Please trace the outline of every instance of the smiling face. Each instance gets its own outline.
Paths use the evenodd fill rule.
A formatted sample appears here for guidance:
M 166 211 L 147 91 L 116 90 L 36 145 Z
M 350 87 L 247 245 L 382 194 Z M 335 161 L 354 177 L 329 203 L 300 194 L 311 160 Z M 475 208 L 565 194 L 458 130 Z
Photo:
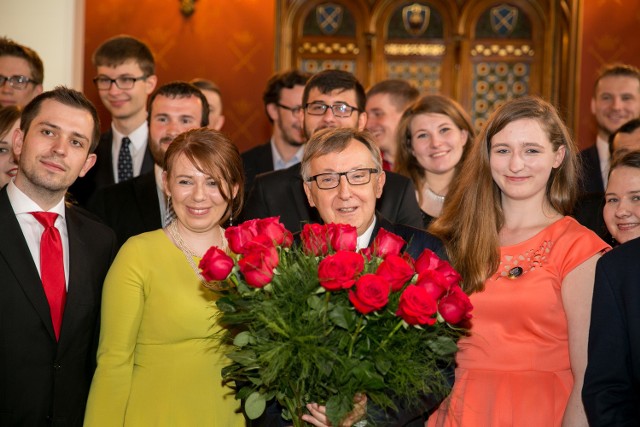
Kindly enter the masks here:
M 63 197 L 68 188 L 77 178 L 85 175 L 95 162 L 96 154 L 89 154 L 90 144 L 94 128 L 94 122 L 90 112 L 63 104 L 55 100 L 47 99 L 42 102 L 39 112 L 33 119 L 25 135 L 20 129 L 14 135 L 14 152 L 18 158 L 19 167 L 15 180 L 16 185 L 37 203 L 41 196 L 50 198 Z
M 99 95 L 104 105 L 111 114 L 114 120 L 129 120 L 142 123 L 146 117 L 146 106 L 147 98 L 154 90 L 157 80 L 156 75 L 151 76 L 146 76 L 145 80 L 136 80 L 131 89 L 121 89 L 113 82 L 108 90 L 98 90 Z M 114 67 L 106 66 L 97 66 L 97 76 L 103 76 L 111 79 L 115 79 L 119 77 L 127 77 L 138 78 L 145 77 L 144 73 L 137 62 L 134 60 L 130 60 Z
M 356 227 L 358 235 L 363 234 L 374 220 L 376 200 L 381 196 L 385 180 L 384 172 L 372 173 L 369 184 L 357 185 L 348 184 L 346 177 L 341 175 L 339 185 L 334 189 L 319 189 L 315 181 L 305 182 L 304 187 L 310 205 L 317 208 L 320 215 L 325 223 L 334 223 L 349 224 Z M 376 168 L 372 155 L 365 145 L 353 138 L 342 152 L 335 152 L 319 156 L 311 160 L 309 164 L 309 176 L 331 172 L 345 172 L 362 168 Z
M 202 117 L 202 102 L 200 98 L 195 96 L 181 97 L 170 98 L 159 94 L 153 101 L 151 108 L 149 122 L 149 148 L 156 164 L 163 166 L 164 156 L 168 147 L 175 138 L 177 136 L 185 131 L 201 127 Z
M 403 112 L 403 109 L 398 109 L 394 103 L 391 95 L 387 93 L 377 93 L 367 98 L 366 105 L 367 118 L 366 129 L 370 131 L 380 149 L 385 155 L 385 159 L 393 161 L 396 153 L 396 137 L 398 125 Z
M 9 130 L 4 135 L 0 135 L 0 188 L 4 187 L 17 173 L 17 165 L 12 148 L 13 146 L 13 139 L 15 131 L 19 128 L 19 120 L 16 120 Z
M 468 137 L 468 132 L 457 127 L 448 115 L 434 113 L 418 114 L 410 122 L 411 150 L 417 161 L 427 172 L 435 174 L 444 174 L 452 172 L 462 157 L 464 148 Z
M 303 110 L 296 113 L 272 103 L 267 105 L 268 113 L 274 123 L 274 138 L 289 145 L 298 147 L 305 143 L 306 139 L 303 129 Z M 278 103 L 284 107 L 293 108 L 302 107 L 302 101 L 304 85 L 296 85 L 291 88 L 283 88 L 280 92 Z
M 171 169 L 171 175 L 163 174 L 163 182 L 166 194 L 171 197 L 173 207 L 180 224 L 189 230 L 197 233 L 209 231 L 218 226 L 220 221 L 227 209 L 228 205 L 221 192 L 220 186 L 224 186 L 227 192 L 227 184 L 199 170 L 184 154 L 179 154 L 175 159 Z M 233 193 L 237 194 L 237 187 Z
M 611 171 L 605 196 L 605 205 L 603 211 L 604 220 L 608 230 L 611 234 L 618 242 L 623 243 L 635 238 L 640 237 L 640 169 L 632 167 L 622 166 Z
M 367 116 L 365 112 L 357 111 L 355 109 L 349 117 L 336 117 L 330 108 L 328 108 L 322 116 L 308 114 L 307 110 L 304 111 L 304 127 L 307 137 L 311 137 L 316 132 L 321 129 L 328 128 L 355 128 L 359 130 L 363 130 L 366 124 Z M 336 104 L 346 104 L 352 107 L 357 107 L 357 100 L 356 91 L 352 89 L 351 90 L 337 89 L 325 94 L 322 93 L 318 88 L 314 87 L 309 92 L 307 103 L 321 103 L 330 106 Z
M 546 188 L 552 169 L 560 166 L 565 155 L 565 147 L 562 146 L 555 152 L 547 134 L 536 119 L 519 119 L 508 124 L 491 138 L 490 159 L 490 166 L 493 179 L 500 189 L 503 204 L 507 201 L 526 201 L 538 198 L 542 206 L 546 198 Z
M 640 81 L 633 77 L 612 75 L 602 78 L 598 83 L 594 96 L 591 101 L 591 110 L 595 117 L 597 122 L 599 135 L 605 139 L 612 133 L 622 125 L 628 121 L 637 117 L 640 115 Z

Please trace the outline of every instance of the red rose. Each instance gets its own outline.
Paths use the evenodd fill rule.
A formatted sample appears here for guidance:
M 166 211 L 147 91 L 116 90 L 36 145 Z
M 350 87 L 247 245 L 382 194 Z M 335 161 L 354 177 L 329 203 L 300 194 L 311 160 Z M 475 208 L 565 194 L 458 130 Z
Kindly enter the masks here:
M 351 288 L 355 284 L 356 278 L 364 269 L 364 260 L 361 254 L 349 251 L 338 251 L 336 254 L 328 256 L 319 263 L 318 270 L 318 276 L 321 284 L 327 291 L 334 291 Z
M 245 245 L 245 256 L 255 253 L 259 253 L 263 255 L 265 262 L 273 269 L 278 265 L 279 261 L 277 249 L 274 245 L 272 240 L 266 235 L 259 235 Z
M 468 297 L 460 287 L 454 284 L 450 289 L 448 294 L 441 299 L 438 305 L 438 310 L 444 320 L 451 324 L 456 324 L 466 319 L 470 319 L 472 317 L 470 313 L 473 307 Z
M 396 315 L 400 317 L 409 324 L 414 325 L 433 325 L 437 319 L 433 316 L 437 310 L 437 302 L 428 294 L 424 288 L 414 285 L 409 285 L 404 291 L 400 297 L 398 308 Z
M 405 240 L 400 237 L 381 228 L 373 241 L 373 253 L 377 256 L 384 258 L 389 254 L 398 255 L 406 243 Z
M 227 239 L 230 249 L 237 254 L 245 254 L 245 245 L 254 238 L 257 234 L 256 224 L 258 220 L 249 220 L 237 226 L 228 227 L 225 231 L 225 236 Z
M 415 268 L 418 273 L 421 273 L 427 270 L 434 270 L 440 273 L 449 286 L 457 283 L 461 281 L 461 277 L 457 271 L 446 261 L 439 258 L 435 253 L 428 249 L 425 249 L 415 262 Z
M 306 254 L 318 256 L 325 255 L 328 253 L 328 242 L 327 229 L 324 225 L 316 224 L 305 224 L 300 235 L 303 245 L 303 249 Z
M 392 292 L 398 292 L 408 280 L 409 281 L 413 277 L 414 271 L 412 267 L 403 257 L 396 255 L 388 255 L 379 266 L 376 272 L 376 275 L 383 277 L 390 283 Z
M 383 278 L 373 274 L 365 274 L 358 279 L 355 286 L 355 293 L 352 289 L 349 293 L 349 299 L 354 306 L 356 310 L 363 314 L 367 314 L 385 307 L 388 302 L 390 290 L 390 284 Z
M 271 239 L 275 245 L 282 245 L 285 241 L 287 234 L 291 234 L 285 228 L 283 224 L 279 222 L 279 216 L 271 217 L 258 220 L 256 224 L 257 234 L 260 235 L 264 235 Z
M 331 245 L 334 251 L 355 251 L 357 244 L 357 230 L 354 226 L 347 224 L 336 224 L 332 223 L 327 225 L 327 233 L 328 233 Z
M 418 275 L 416 285 L 425 289 L 430 296 L 436 301 L 449 290 L 450 286 L 446 281 L 445 277 L 440 272 L 433 270 L 425 270 Z
M 199 267 L 205 280 L 210 281 L 219 281 L 227 278 L 233 267 L 233 260 L 223 251 L 213 245 L 205 254 L 199 263 Z
M 365 247 L 367 248 L 362 248 L 358 251 L 369 261 L 371 261 L 373 257 L 373 251 L 371 247 Z
M 261 288 L 270 283 L 273 277 L 273 266 L 271 266 L 264 253 L 258 252 L 250 252 L 238 261 L 238 265 L 248 285 L 254 287 Z

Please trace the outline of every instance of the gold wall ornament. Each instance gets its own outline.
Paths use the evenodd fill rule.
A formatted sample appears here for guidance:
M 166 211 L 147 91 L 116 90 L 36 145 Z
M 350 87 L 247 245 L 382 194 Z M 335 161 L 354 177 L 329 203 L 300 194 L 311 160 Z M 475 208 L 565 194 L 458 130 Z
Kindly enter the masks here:
M 384 47 L 384 51 L 386 55 L 397 56 L 408 56 L 412 55 L 423 56 L 441 56 L 445 53 L 446 47 L 442 44 L 409 44 L 387 43 Z
M 183 16 L 188 17 L 192 15 L 194 13 L 195 9 L 195 1 L 197 0 L 180 0 L 180 10 L 183 15 Z

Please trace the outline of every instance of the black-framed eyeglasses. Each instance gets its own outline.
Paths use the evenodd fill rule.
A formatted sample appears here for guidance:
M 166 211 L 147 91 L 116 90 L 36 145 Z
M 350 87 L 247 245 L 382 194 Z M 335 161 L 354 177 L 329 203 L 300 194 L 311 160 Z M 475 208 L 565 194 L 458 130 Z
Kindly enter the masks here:
M 15 89 L 21 90 L 26 88 L 28 83 L 39 84 L 34 80 L 28 77 L 20 75 L 15 75 L 8 77 L 0 74 L 0 87 L 4 86 L 5 82 L 8 82 L 9 86 Z
M 311 115 L 321 116 L 326 113 L 327 109 L 331 109 L 334 116 L 341 118 L 347 118 L 351 116 L 354 110 L 359 112 L 359 109 L 355 107 L 349 105 L 345 103 L 337 103 L 332 105 L 328 105 L 324 103 L 316 102 L 306 103 L 305 110 Z
M 368 184 L 371 179 L 371 174 L 375 173 L 379 173 L 379 170 L 375 168 L 361 168 L 345 172 L 335 172 L 318 174 L 311 177 L 306 180 L 308 182 L 315 181 L 319 189 L 332 189 L 337 187 L 340 182 L 341 176 L 345 176 L 348 183 L 352 185 L 361 185 Z
M 279 103 L 276 103 L 276 105 L 280 108 L 282 108 L 291 112 L 294 117 L 296 116 L 302 111 L 303 107 L 301 106 L 291 107 L 283 105 Z
M 108 90 L 112 87 L 110 86 L 115 83 L 118 88 L 124 90 L 133 88 L 137 81 L 142 81 L 146 80 L 148 76 L 143 75 L 139 77 L 121 76 L 117 77 L 116 79 L 112 79 L 106 76 L 98 76 L 93 79 L 93 81 L 98 90 Z

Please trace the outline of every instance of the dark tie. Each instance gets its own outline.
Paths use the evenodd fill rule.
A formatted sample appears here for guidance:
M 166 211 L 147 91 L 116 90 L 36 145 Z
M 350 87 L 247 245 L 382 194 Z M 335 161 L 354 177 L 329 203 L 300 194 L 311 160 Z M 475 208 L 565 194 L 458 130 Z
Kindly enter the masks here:
M 51 316 L 56 339 L 59 338 L 60 330 L 66 298 L 66 292 L 62 245 L 60 233 L 54 224 L 58 214 L 49 212 L 32 212 L 31 214 L 45 227 L 41 237 L 40 248 L 40 268 L 41 278 L 46 297 L 49 303 Z
M 133 178 L 133 164 L 130 150 L 129 145 L 131 144 L 131 140 L 127 137 L 123 137 L 122 142 L 119 153 L 118 160 L 118 182 L 122 182 Z

